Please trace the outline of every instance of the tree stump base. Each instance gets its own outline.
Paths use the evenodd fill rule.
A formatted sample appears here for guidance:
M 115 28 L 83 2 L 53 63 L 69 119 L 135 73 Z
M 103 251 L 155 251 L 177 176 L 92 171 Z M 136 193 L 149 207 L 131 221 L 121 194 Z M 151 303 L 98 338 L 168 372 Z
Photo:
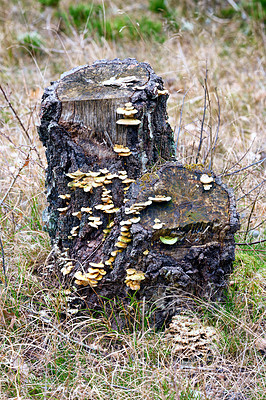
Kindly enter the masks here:
M 46 179 L 48 206 L 44 216 L 53 247 L 50 263 L 51 270 L 57 274 L 62 284 L 69 292 L 69 313 L 74 314 L 82 308 L 99 311 L 106 307 L 112 313 L 116 313 L 116 321 L 123 325 L 123 319 L 117 319 L 123 305 L 129 304 L 133 295 L 138 300 L 144 299 L 148 310 L 154 307 L 151 319 L 157 327 L 161 327 L 181 308 L 185 306 L 183 298 L 188 294 L 198 296 L 206 300 L 220 300 L 233 264 L 235 247 L 234 232 L 240 227 L 233 194 L 214 174 L 192 166 L 183 166 L 173 160 L 173 137 L 171 128 L 167 121 L 166 105 L 167 97 L 161 78 L 157 77 L 149 65 L 132 59 L 118 60 L 102 60 L 90 66 L 80 67 L 65 74 L 43 93 L 42 114 L 39 135 L 45 146 L 48 163 Z M 121 306 L 114 311 L 115 298 Z

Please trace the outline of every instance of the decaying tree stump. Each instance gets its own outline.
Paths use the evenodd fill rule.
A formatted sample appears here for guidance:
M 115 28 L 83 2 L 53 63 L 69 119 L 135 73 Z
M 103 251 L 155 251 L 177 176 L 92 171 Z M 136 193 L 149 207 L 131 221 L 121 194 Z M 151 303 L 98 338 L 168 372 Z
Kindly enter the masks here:
M 234 258 L 234 233 L 239 227 L 233 194 L 218 178 L 203 170 L 181 165 L 174 161 L 172 130 L 167 121 L 166 104 L 168 96 L 162 81 L 146 63 L 138 63 L 135 59 L 115 60 L 109 61 L 104 60 L 71 70 L 44 91 L 39 134 L 46 149 L 48 165 L 46 179 L 48 206 L 44 218 L 53 245 L 50 267 L 59 276 L 63 286 L 71 292 L 68 300 L 73 302 L 68 312 L 74 313 L 84 306 L 98 311 L 108 299 L 117 299 L 125 305 L 134 293 L 139 300 L 145 297 L 146 304 L 156 304 L 156 310 L 153 315 L 156 325 L 160 326 L 182 306 L 179 294 L 190 293 L 209 299 L 220 299 L 231 271 Z

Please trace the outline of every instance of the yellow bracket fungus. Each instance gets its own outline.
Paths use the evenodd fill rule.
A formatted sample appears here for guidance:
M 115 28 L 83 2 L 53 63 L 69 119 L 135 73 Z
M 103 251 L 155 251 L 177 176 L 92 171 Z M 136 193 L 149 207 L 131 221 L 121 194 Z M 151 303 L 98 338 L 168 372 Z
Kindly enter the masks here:
M 138 271 L 134 269 L 131 268 L 126 270 L 127 274 L 126 279 L 125 277 L 125 282 L 128 287 L 133 290 L 139 290 L 140 288 L 140 282 L 145 279 L 145 275 L 142 271 Z
M 104 264 L 102 263 L 94 263 L 92 262 L 88 264 L 91 266 L 88 270 L 88 272 L 83 274 L 81 271 L 76 272 L 74 276 L 75 280 L 75 284 L 79 285 L 86 286 L 90 285 L 92 287 L 96 287 L 98 283 L 103 277 L 106 273 L 104 269 Z
M 81 211 L 77 211 L 79 212 L 74 212 L 73 211 L 72 216 L 78 217 L 76 218 L 81 219 L 82 215 Z
M 63 207 L 65 208 L 57 208 L 57 210 L 61 213 L 63 213 L 67 211 L 68 209 L 68 207 Z
M 69 194 L 65 194 L 63 195 L 59 195 L 58 197 L 64 200 L 67 200 L 71 198 L 71 195 Z

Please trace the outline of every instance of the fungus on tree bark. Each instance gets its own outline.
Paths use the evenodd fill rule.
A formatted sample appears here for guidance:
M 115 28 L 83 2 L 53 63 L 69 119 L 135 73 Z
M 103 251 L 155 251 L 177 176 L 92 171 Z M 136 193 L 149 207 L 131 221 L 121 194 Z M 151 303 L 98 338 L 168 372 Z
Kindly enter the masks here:
M 147 304 L 156 303 L 154 315 L 156 326 L 160 326 L 182 306 L 181 295 L 185 293 L 195 294 L 206 299 L 220 299 L 231 271 L 235 248 L 234 233 L 239 228 L 233 193 L 215 176 L 198 169 L 190 170 L 174 161 L 173 132 L 167 120 L 166 103 L 168 95 L 163 86 L 163 82 L 147 63 L 139 63 L 134 59 L 116 60 L 103 60 L 69 71 L 45 90 L 42 101 L 41 122 L 38 133 L 45 147 L 48 164 L 46 179 L 48 206 L 43 216 L 53 245 L 51 268 L 60 276 L 63 286 L 73 291 L 72 299 L 79 297 L 86 301 L 76 302 L 77 307 L 85 306 L 94 310 L 101 309 L 103 299 L 119 298 L 125 305 L 135 290 L 137 299 L 145 298 Z M 96 265 L 101 265 L 100 269 L 93 270 Z

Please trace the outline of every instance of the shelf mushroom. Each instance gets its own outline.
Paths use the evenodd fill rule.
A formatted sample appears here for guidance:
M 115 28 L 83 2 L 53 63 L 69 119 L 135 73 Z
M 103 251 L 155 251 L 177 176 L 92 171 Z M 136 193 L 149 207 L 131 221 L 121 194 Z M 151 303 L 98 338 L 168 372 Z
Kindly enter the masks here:
M 213 177 L 206 174 L 202 174 L 200 178 L 200 181 L 203 185 L 204 190 L 207 191 L 211 189 L 212 185 L 212 184 L 214 181 Z
M 145 276 L 143 272 L 142 271 L 138 271 L 132 268 L 126 270 L 127 274 L 126 279 L 125 277 L 125 282 L 128 287 L 133 290 L 139 290 L 140 288 L 140 282 L 145 279 Z

